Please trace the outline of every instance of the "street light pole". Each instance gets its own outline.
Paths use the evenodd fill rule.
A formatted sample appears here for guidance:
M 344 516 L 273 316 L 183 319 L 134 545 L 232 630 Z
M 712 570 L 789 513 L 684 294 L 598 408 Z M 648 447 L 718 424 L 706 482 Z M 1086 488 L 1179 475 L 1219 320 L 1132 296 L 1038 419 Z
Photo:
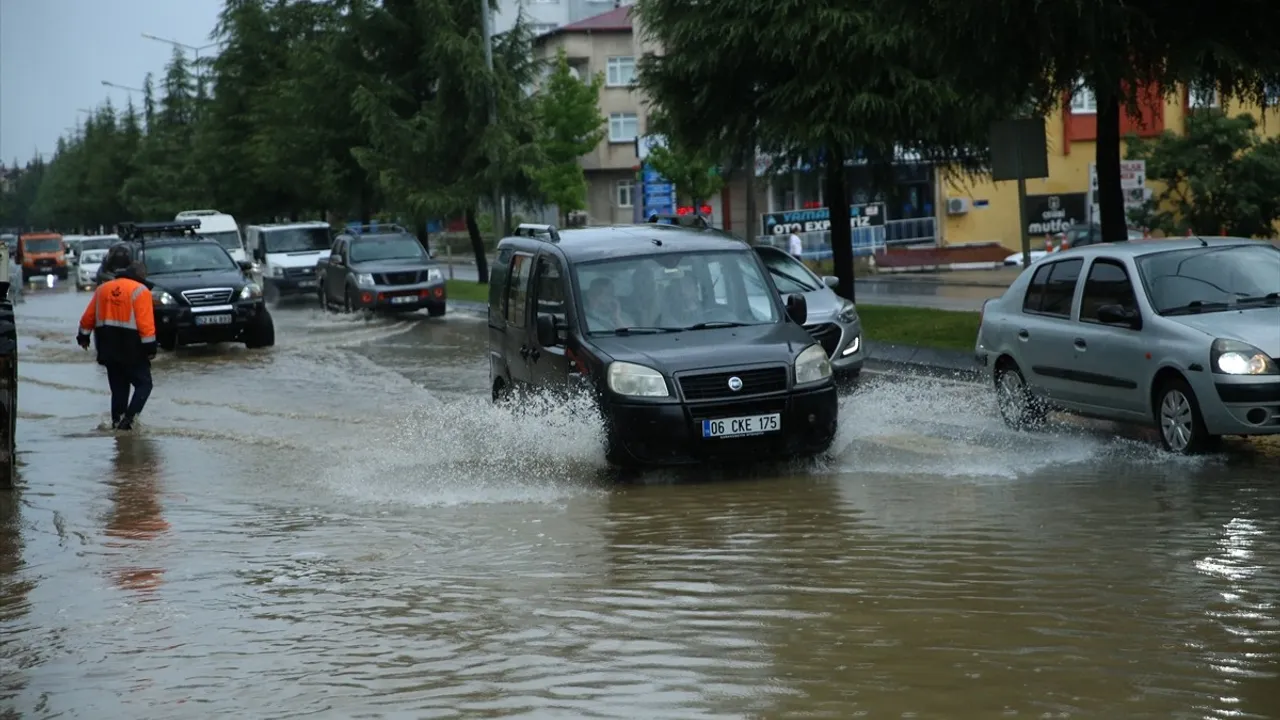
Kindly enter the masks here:
M 205 50 L 219 46 L 222 43 L 216 42 L 200 46 L 195 46 L 179 42 L 174 40 L 153 35 L 146 33 L 141 33 L 143 38 L 167 44 L 185 50 L 191 51 L 194 56 L 193 64 L 195 64 L 198 87 L 203 90 L 204 84 L 204 80 L 203 67 L 200 61 L 200 53 Z
M 484 51 L 486 66 L 492 78 L 494 76 L 494 68 L 492 46 L 492 21 L 489 4 L 489 0 L 481 0 L 482 32 L 484 40 Z M 506 233 L 503 226 L 503 216 L 501 192 L 501 184 L 495 171 L 492 202 L 493 206 L 493 227 L 499 238 Z M 496 127 L 498 119 L 496 102 L 498 89 L 495 80 L 489 99 L 489 108 L 490 126 Z M 496 170 L 497 168 L 497 158 L 491 158 Z

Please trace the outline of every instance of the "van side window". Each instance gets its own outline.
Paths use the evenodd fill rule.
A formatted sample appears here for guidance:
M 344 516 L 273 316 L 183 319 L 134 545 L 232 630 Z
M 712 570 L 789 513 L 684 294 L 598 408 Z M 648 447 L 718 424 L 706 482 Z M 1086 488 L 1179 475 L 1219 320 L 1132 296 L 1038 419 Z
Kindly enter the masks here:
M 506 317 L 508 325 L 518 328 L 524 328 L 526 321 L 526 316 L 529 281 L 532 269 L 532 256 L 522 253 L 517 253 L 513 259 L 510 274 L 510 283 L 508 287 L 506 303 Z
M 556 317 L 558 326 L 566 328 L 566 294 L 564 288 L 564 280 L 558 264 L 553 257 L 543 255 L 538 258 L 534 286 L 534 299 L 536 312 L 540 314 L 551 314 Z M 557 336 L 563 341 L 566 337 L 562 330 Z
M 501 328 L 505 325 L 506 303 L 506 282 L 513 253 L 512 248 L 508 247 L 499 250 L 489 275 L 489 307 L 488 318 L 490 327 Z

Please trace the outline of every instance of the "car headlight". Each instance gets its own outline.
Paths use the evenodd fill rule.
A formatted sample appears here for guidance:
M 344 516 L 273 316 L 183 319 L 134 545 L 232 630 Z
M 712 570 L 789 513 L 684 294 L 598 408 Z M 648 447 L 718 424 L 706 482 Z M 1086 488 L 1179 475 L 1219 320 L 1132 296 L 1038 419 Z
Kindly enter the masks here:
M 839 321 L 846 324 L 856 321 L 858 318 L 856 307 L 854 303 L 848 300 L 843 300 L 837 316 Z
M 365 289 L 374 287 L 375 283 L 372 274 L 366 273 L 361 273 L 356 275 L 356 283 L 358 287 Z
M 152 291 L 153 303 L 165 306 L 177 304 L 176 298 L 168 292 L 164 290 L 153 287 Z
M 439 269 L 433 268 L 427 271 L 427 282 L 437 282 L 443 280 L 443 274 Z
M 625 362 L 612 362 L 607 372 L 607 382 L 610 390 L 619 395 L 638 397 L 669 397 L 669 391 L 665 380 L 661 373 L 654 369 L 642 365 Z
M 262 292 L 260 287 L 255 283 L 251 282 L 243 287 L 239 294 L 239 300 L 250 300 L 261 296 Z
M 1216 339 L 1211 347 L 1211 358 L 1213 371 L 1220 374 L 1237 375 L 1270 375 L 1280 373 L 1275 361 L 1257 347 L 1238 341 L 1227 339 Z
M 284 276 L 284 268 L 280 266 L 271 266 L 271 276 L 274 277 L 279 278 Z
M 824 349 L 818 344 L 812 344 L 797 356 L 795 363 L 795 379 L 796 385 L 802 385 L 820 382 L 830 378 L 832 374 L 831 364 Z

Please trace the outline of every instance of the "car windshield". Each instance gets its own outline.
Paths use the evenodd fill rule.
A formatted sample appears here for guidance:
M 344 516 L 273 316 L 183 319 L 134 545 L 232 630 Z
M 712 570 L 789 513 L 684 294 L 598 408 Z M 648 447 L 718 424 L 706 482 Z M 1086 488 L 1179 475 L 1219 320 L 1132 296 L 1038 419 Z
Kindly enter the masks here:
M 109 237 L 100 239 L 96 238 L 79 241 L 78 248 L 80 252 L 84 252 L 92 250 L 106 250 L 119 241 L 118 237 Z
M 225 270 L 235 270 L 239 268 L 224 249 L 213 243 L 190 242 L 190 243 L 147 247 L 144 252 L 144 260 L 148 275 Z
M 200 236 L 214 241 L 227 250 L 236 250 L 243 249 L 238 231 L 230 230 L 231 231 L 213 232 L 199 232 Z
M 779 292 L 783 294 L 804 293 L 819 290 L 825 287 L 817 277 L 802 264 L 787 254 L 770 248 L 761 247 L 756 249 L 764 262 Z
M 37 238 L 25 240 L 25 248 L 27 252 L 34 253 L 45 253 L 56 252 L 62 248 L 62 243 L 60 239 L 54 238 Z
M 386 260 L 415 259 L 426 259 L 427 255 L 416 238 L 405 235 L 390 235 L 388 236 L 367 236 L 359 238 L 351 243 L 350 256 L 352 262 L 362 262 Z
M 662 332 L 771 323 L 778 321 L 778 310 L 753 254 L 746 252 L 713 252 L 709 253 L 671 253 L 581 264 L 574 268 L 581 305 L 585 313 L 587 332 L 594 333 Z
M 82 253 L 81 260 L 82 264 L 100 264 L 108 251 L 96 249 L 94 250 L 87 250 Z
M 277 229 L 263 231 L 266 252 L 271 253 L 304 252 L 330 249 L 331 241 L 330 233 L 325 227 Z
M 1137 264 L 1156 312 L 1163 315 L 1221 311 L 1280 300 L 1280 248 L 1260 242 L 1256 244 L 1209 247 L 1163 252 L 1140 257 Z

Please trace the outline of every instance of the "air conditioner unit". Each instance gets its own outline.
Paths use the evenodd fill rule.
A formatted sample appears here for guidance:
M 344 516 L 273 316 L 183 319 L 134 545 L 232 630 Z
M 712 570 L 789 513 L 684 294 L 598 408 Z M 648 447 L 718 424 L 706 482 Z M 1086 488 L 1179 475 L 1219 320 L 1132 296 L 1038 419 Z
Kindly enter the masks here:
M 959 215 L 966 214 L 969 210 L 970 203 L 968 198 L 958 197 L 947 198 L 947 214 L 952 215 Z

